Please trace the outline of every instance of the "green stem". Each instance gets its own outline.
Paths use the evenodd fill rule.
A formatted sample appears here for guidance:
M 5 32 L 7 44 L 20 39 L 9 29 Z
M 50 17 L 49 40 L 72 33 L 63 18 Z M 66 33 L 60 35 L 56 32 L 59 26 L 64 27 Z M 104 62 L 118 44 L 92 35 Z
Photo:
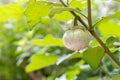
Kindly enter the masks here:
M 67 0 L 67 4 L 69 7 L 69 0 Z
M 76 16 L 74 19 L 74 26 L 78 26 L 77 20 L 78 20 Z
M 91 0 L 87 0 L 88 10 L 88 20 L 89 28 L 92 29 L 92 23 L 91 10 Z
M 59 0 L 64 7 L 69 7 L 61 0 Z
M 102 17 L 102 19 L 96 22 L 93 26 L 94 27 L 98 24 L 104 19 Z

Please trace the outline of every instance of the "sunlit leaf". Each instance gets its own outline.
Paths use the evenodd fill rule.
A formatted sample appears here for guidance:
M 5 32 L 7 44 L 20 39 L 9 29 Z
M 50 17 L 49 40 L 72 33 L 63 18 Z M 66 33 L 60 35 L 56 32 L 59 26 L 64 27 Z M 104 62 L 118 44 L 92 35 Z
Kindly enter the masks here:
M 56 38 L 55 39 L 52 35 L 48 35 L 43 39 L 35 39 L 30 42 L 31 45 L 35 46 L 39 46 L 43 47 L 48 46 L 58 46 L 63 47 L 64 45 L 62 41 L 62 39 Z
M 94 68 L 94 70 L 98 68 L 102 59 L 104 55 L 104 50 L 100 47 L 95 47 L 93 48 L 88 48 L 83 54 L 83 59 L 90 65 L 93 70 Z
M 59 14 L 56 14 L 55 17 L 55 19 L 62 21 L 68 21 L 72 19 L 73 19 L 73 15 L 69 12 L 67 11 L 65 11 Z
M 100 31 L 102 35 L 107 37 L 108 36 L 113 36 L 120 37 L 120 25 L 118 23 L 112 22 L 104 22 L 106 23 L 101 23 L 98 28 L 99 28 Z
M 26 72 L 30 72 L 38 70 L 48 66 L 51 65 L 55 64 L 57 60 L 59 57 L 59 56 L 48 55 L 40 54 L 34 54 L 32 57 L 31 63 L 27 65 L 26 70 Z
M 52 7 L 52 4 L 48 4 L 42 1 L 36 2 L 34 1 L 36 0 L 29 0 L 28 6 L 26 10 L 25 9 L 25 14 L 27 18 L 28 23 L 31 29 L 32 29 L 33 26 L 37 24 L 40 20 L 42 18 L 47 16 L 49 12 L 51 7 Z
M 67 21 L 73 19 L 73 15 L 69 12 L 67 11 L 65 11 L 59 14 L 56 14 L 55 17 L 55 19 L 62 21 Z M 78 0 L 72 0 L 70 3 L 70 7 L 75 8 L 80 8 L 78 9 L 82 10 L 86 8 L 86 1 Z M 70 11 L 70 10 L 69 9 L 69 11 Z
M 86 0 L 72 0 L 70 4 L 70 7 L 75 8 L 79 8 L 81 10 L 85 9 L 87 5 L 85 4 L 87 3 Z
M 23 13 L 22 8 L 19 7 L 21 6 L 15 5 L 10 5 L 8 6 L 1 6 L 0 9 L 0 22 L 4 22 L 10 19 L 18 20 L 22 17 Z
M 67 8 L 55 8 L 51 9 L 51 11 L 49 13 L 49 17 L 52 17 L 56 14 L 62 13 L 64 11 L 74 11 L 74 9 L 66 7 Z

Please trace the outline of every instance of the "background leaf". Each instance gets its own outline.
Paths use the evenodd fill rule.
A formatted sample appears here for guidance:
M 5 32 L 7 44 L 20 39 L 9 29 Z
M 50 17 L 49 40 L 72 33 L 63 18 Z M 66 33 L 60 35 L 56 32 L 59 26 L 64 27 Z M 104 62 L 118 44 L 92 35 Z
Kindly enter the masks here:
M 35 39 L 30 42 L 31 45 L 35 46 L 39 46 L 43 47 L 48 46 L 58 46 L 63 47 L 64 45 L 62 41 L 62 39 L 56 38 L 55 39 L 52 35 L 48 35 L 43 39 Z
M 26 10 L 25 9 L 25 14 L 27 18 L 28 23 L 30 27 L 31 30 L 33 27 L 34 26 L 44 17 L 48 16 L 48 14 L 52 6 L 52 4 L 48 4 L 48 3 L 42 1 L 36 2 L 34 1 L 36 0 L 29 0 L 28 6 Z M 44 9 L 44 10 L 43 11 L 43 9 Z
M 10 5 L 8 6 L 4 6 L 0 7 L 0 22 L 4 22 L 10 19 L 18 20 L 23 16 L 22 12 L 23 13 L 22 7 L 21 9 L 20 6 L 16 5 Z
M 59 57 L 60 56 L 55 56 L 51 55 L 47 56 L 49 55 L 39 54 L 34 54 L 32 57 L 31 63 L 28 65 L 27 64 L 26 71 L 27 72 L 31 72 L 36 70 L 41 69 L 50 65 L 51 65 L 55 64 L 57 60 Z

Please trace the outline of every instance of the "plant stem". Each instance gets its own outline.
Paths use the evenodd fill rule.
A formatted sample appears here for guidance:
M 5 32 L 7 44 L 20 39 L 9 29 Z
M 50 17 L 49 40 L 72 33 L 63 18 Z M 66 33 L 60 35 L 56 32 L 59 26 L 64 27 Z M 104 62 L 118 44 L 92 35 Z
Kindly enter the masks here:
M 81 12 L 79 8 L 76 8 L 75 11 L 85 18 L 88 19 L 88 17 L 84 14 Z
M 93 23 L 93 27 L 94 27 L 98 24 L 104 19 L 102 17 L 102 19 L 98 21 L 94 24 Z
M 78 26 L 77 19 L 77 17 L 75 17 L 74 20 L 74 26 Z
M 92 24 L 91 11 L 91 0 L 87 0 L 88 10 L 88 20 L 89 28 L 92 29 Z
M 90 0 L 87 0 L 88 6 L 88 23 L 90 24 L 88 25 L 81 19 L 82 18 L 75 13 L 76 12 L 70 11 L 73 16 L 77 17 L 78 20 L 89 32 L 99 43 L 104 50 L 107 55 L 108 55 L 111 60 L 113 60 L 113 63 L 114 61 L 119 68 L 120 68 L 120 64 L 118 60 L 113 56 L 111 52 L 108 48 L 98 36 L 94 30 L 92 24 L 91 10 L 91 4 Z M 64 7 L 68 7 L 67 4 L 66 6 L 62 0 L 59 1 L 63 4 Z M 89 29 L 88 28 L 89 25 Z
M 67 5 L 69 5 L 69 0 L 67 0 Z
M 62 1 L 64 0 L 59 0 L 64 7 L 69 7 Z

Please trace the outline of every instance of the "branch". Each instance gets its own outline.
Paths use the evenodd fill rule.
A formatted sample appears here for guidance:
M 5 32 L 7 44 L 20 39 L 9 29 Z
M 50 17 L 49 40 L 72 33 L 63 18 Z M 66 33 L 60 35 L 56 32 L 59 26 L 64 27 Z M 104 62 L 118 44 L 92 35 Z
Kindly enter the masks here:
M 74 26 L 78 26 L 77 20 L 79 20 L 77 18 L 79 17 L 75 17 L 74 20 Z
M 85 18 L 88 19 L 88 17 L 84 14 L 81 12 L 79 8 L 76 8 L 75 11 Z
M 61 0 L 59 0 L 64 7 L 69 7 Z
M 82 24 L 83 24 L 84 27 L 88 30 L 89 30 L 87 25 L 86 24 L 81 18 L 82 17 L 76 16 L 78 17 L 78 21 Z
M 80 13 L 81 15 L 87 19 L 88 19 L 88 17 L 82 13 Z

